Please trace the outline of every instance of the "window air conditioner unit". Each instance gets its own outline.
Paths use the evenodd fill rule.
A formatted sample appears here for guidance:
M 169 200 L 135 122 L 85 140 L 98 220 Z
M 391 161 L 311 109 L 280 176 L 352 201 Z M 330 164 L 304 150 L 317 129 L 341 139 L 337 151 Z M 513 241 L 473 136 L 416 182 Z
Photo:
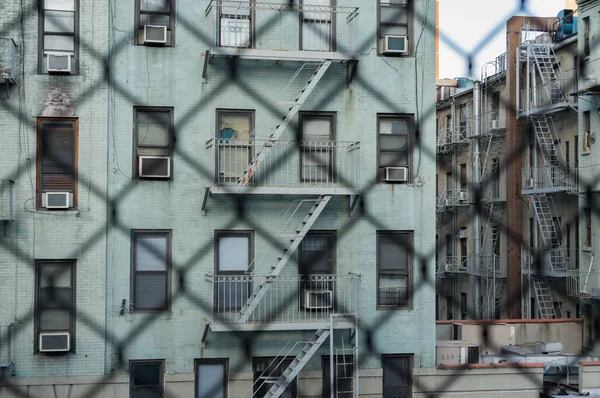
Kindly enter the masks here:
M 42 207 L 49 209 L 68 209 L 73 206 L 73 194 L 69 192 L 44 192 L 42 195 Z
M 459 229 L 457 234 L 459 239 L 467 238 L 467 230 L 465 229 Z
M 152 178 L 170 178 L 170 157 L 160 156 L 139 156 L 139 177 Z
M 452 200 L 450 199 L 444 199 L 444 206 L 447 207 L 451 207 L 452 205 Z
M 66 352 L 70 351 L 70 332 L 45 332 L 43 333 L 39 333 L 39 352 Z
M 401 36 L 387 35 L 382 37 L 381 41 L 382 49 L 382 53 L 387 54 L 406 54 L 408 51 L 408 36 Z
M 467 197 L 467 192 L 465 191 L 460 191 L 459 194 L 459 201 L 463 203 L 466 203 L 468 198 Z
M 144 25 L 144 32 L 143 41 L 144 43 L 161 44 L 166 44 L 167 40 L 167 26 L 149 25 Z
M 385 167 L 385 181 L 390 182 L 404 182 L 408 181 L 408 167 Z
M 498 129 L 498 120 L 492 120 L 491 123 L 491 129 Z
M 534 187 L 534 179 L 532 178 L 527 178 L 525 182 L 525 189 L 533 189 Z
M 327 309 L 332 308 L 332 304 L 333 292 L 330 290 L 304 290 L 304 307 L 308 309 Z
M 46 52 L 47 69 L 48 73 L 58 73 L 71 74 L 71 60 L 72 54 L 68 52 Z

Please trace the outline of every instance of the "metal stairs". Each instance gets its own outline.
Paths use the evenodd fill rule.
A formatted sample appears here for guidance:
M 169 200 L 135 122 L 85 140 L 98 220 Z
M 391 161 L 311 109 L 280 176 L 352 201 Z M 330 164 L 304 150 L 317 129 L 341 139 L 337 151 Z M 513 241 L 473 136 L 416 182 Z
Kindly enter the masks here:
M 310 359 L 316 352 L 330 335 L 330 329 L 318 329 L 310 341 L 306 343 L 299 354 L 294 359 L 292 362 L 264 396 L 264 398 L 276 398 L 280 396 L 303 368 Z
M 560 318 L 562 317 L 560 305 L 558 309 L 554 307 L 554 302 L 558 302 L 555 293 L 551 288 L 545 278 L 540 278 L 534 277 L 532 281 L 533 283 L 536 300 L 538 304 L 539 314 L 542 319 L 549 319 Z
M 239 322 L 243 323 L 247 322 L 252 313 L 258 305 L 260 301 L 267 293 L 271 286 L 270 281 L 274 280 L 279 275 L 281 271 L 298 247 L 332 197 L 331 195 L 321 195 L 315 202 L 296 230 L 297 235 L 292 238 L 290 244 L 283 255 L 279 257 L 276 265 L 272 266 L 272 270 L 267 281 L 256 286 L 249 298 L 240 311 L 241 316 Z
M 530 50 L 533 57 L 546 92 L 550 100 L 552 105 L 566 101 L 560 86 L 560 69 L 555 69 L 554 65 L 558 63 L 556 56 L 550 44 L 532 44 Z
M 538 221 L 540 232 L 550 267 L 552 271 L 562 271 L 566 270 L 566 262 L 560 246 L 560 242 L 558 232 L 555 227 L 556 211 L 552 203 L 552 199 L 545 194 L 532 195 L 532 201 L 535 214 Z
M 339 359 L 336 362 L 335 376 L 336 386 L 336 397 L 343 398 L 350 398 L 354 396 L 354 376 L 352 371 L 348 371 L 350 365 L 350 369 L 354 369 L 354 355 L 350 356 L 351 360 L 348 363 L 346 354 L 342 354 L 337 356 L 337 358 L 341 358 L 341 362 Z M 346 389 L 342 388 L 346 385 Z
M 486 284 L 487 290 L 487 294 L 483 296 L 483 300 L 484 300 L 482 308 L 483 312 L 483 319 L 496 319 L 496 315 L 499 311 L 500 303 L 506 284 L 506 280 L 502 279 L 495 280 L 489 279 Z
M 276 141 L 287 128 L 292 120 L 297 114 L 299 110 L 309 96 L 322 78 L 332 63 L 332 60 L 324 60 L 317 68 L 304 87 L 299 95 L 292 104 L 287 113 L 283 118 L 281 123 L 277 126 L 276 130 L 267 140 L 264 147 L 262 149 L 252 160 L 246 169 L 243 175 L 238 182 L 238 186 L 244 187 L 247 186 L 251 178 L 267 155 L 270 150 L 270 143 Z
M 558 145 L 558 139 L 551 116 L 541 115 L 532 115 L 531 119 L 533 123 L 535 135 L 541 150 L 545 167 L 560 165 L 564 159 L 560 145 Z

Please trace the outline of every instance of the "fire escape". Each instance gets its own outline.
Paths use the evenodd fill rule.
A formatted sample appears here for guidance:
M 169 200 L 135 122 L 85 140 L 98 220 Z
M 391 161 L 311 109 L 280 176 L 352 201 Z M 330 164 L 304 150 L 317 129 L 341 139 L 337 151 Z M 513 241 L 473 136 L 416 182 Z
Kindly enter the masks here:
M 522 186 L 522 195 L 529 197 L 537 225 L 537 248 L 534 242 L 523 249 L 522 273 L 527 278 L 534 293 L 540 318 L 546 319 L 562 317 L 562 311 L 556 295 L 555 284 L 564 283 L 569 276 L 569 268 L 562 243 L 559 218 L 554 202 L 557 195 L 578 193 L 574 170 L 565 160 L 553 119 L 557 113 L 574 107 L 568 101 L 563 88 L 563 79 L 560 63 L 555 54 L 552 29 L 541 29 L 528 23 L 522 24 L 522 37 L 526 38 L 535 32 L 536 38 L 523 41 L 519 49 L 519 64 L 517 68 L 517 84 L 525 84 L 521 91 L 517 85 L 517 116 L 529 118 L 536 143 L 530 167 L 523 169 Z M 536 163 L 541 160 L 541 165 Z
M 213 317 L 206 325 L 205 331 L 224 332 L 234 330 L 315 331 L 310 339 L 298 341 L 280 353 L 269 367 L 285 364 L 285 368 L 275 377 L 265 377 L 263 385 L 256 386 L 244 396 L 254 396 L 259 390 L 269 398 L 280 397 L 319 349 L 329 340 L 332 363 L 354 364 L 352 383 L 344 389 L 345 396 L 355 395 L 358 373 L 356 368 L 360 282 L 360 276 L 352 274 L 302 274 L 286 269 L 314 224 L 335 196 L 348 196 L 351 210 L 357 202 L 360 179 L 360 142 L 331 140 L 292 140 L 284 138 L 303 105 L 325 79 L 328 71 L 340 63 L 351 73 L 358 60 L 353 41 L 356 35 L 358 8 L 302 4 L 212 0 L 206 10 L 207 22 L 213 24 L 215 45 L 206 52 L 204 77 L 209 67 L 219 58 L 235 58 L 260 62 L 266 67 L 273 63 L 296 63 L 300 65 L 276 100 L 274 107 L 286 107 L 280 122 L 268 133 L 267 114 L 262 117 L 248 137 L 243 139 L 221 135 L 207 142 L 206 147 L 214 153 L 215 182 L 204 190 L 202 212 L 207 214 L 209 198 L 224 195 L 277 195 L 277 201 L 290 196 L 295 198 L 282 219 L 276 240 L 257 252 L 245 273 L 237 276 L 207 275 L 207 280 L 212 284 L 214 303 Z M 293 24 L 299 25 L 300 39 L 291 44 L 289 32 Z M 350 347 L 334 347 L 340 336 L 350 341 Z M 288 99 L 305 75 L 307 80 L 297 94 Z M 349 375 L 338 375 L 338 366 L 332 366 L 337 381 Z M 264 28 L 265 21 L 269 21 L 269 29 Z

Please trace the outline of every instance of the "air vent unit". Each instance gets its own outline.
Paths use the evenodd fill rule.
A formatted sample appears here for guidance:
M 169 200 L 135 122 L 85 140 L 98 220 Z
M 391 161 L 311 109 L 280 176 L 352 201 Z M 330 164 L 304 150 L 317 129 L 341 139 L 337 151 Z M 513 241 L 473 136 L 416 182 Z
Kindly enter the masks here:
M 408 181 L 408 167 L 385 167 L 385 181 L 390 182 L 404 182 Z
M 170 178 L 170 157 L 152 156 L 139 156 L 139 176 L 146 178 Z
M 387 54 L 406 54 L 408 51 L 408 36 L 399 36 L 387 35 L 382 37 L 382 53 Z
M 47 65 L 47 69 L 48 73 L 58 73 L 71 74 L 71 53 L 63 52 L 47 52 L 46 55 Z
M 166 44 L 167 40 L 167 26 L 148 25 L 144 25 L 144 35 L 143 39 L 144 43 L 159 44 Z
M 46 332 L 39 334 L 39 352 L 68 352 L 70 349 L 70 332 Z

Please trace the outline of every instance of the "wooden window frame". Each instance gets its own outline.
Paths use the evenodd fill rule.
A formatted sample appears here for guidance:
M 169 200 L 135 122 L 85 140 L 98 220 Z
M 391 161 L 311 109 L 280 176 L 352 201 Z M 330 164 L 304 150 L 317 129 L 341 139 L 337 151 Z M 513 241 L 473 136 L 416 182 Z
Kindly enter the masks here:
M 69 330 L 54 330 L 52 331 L 62 332 L 62 331 L 70 333 L 70 353 L 75 353 L 76 318 L 76 259 L 58 259 L 45 260 L 39 259 L 35 261 L 35 284 L 34 331 L 34 353 L 39 353 L 39 334 L 43 332 L 40 328 L 40 300 L 41 296 L 40 291 L 40 279 L 41 275 L 40 268 L 44 265 L 56 265 L 70 268 L 71 278 L 71 292 L 70 325 Z
M 411 57 L 413 52 L 412 50 L 413 46 L 413 26 L 414 4 L 414 0 L 406 0 L 408 5 L 406 5 L 408 16 L 407 14 L 408 24 L 402 24 L 398 23 L 394 24 L 381 24 L 381 18 L 382 14 L 381 12 L 382 4 L 381 0 L 377 0 L 377 35 L 378 41 L 383 38 L 383 35 L 381 27 L 384 26 L 394 27 L 399 26 L 406 26 L 408 42 L 408 51 L 404 54 L 382 54 L 381 48 L 378 55 L 382 56 L 391 57 L 397 56 L 404 57 Z M 389 0 L 391 1 L 382 7 L 396 7 L 400 8 L 402 5 L 393 1 L 395 0 Z M 381 45 L 377 42 L 378 47 Z
M 306 111 L 304 112 L 299 112 L 300 141 L 304 141 L 304 121 L 312 119 L 330 119 L 331 127 L 330 141 L 335 141 L 337 138 L 337 112 L 328 112 Z M 328 148 L 324 148 L 323 152 L 331 150 L 329 158 L 330 163 L 328 173 L 327 180 L 324 181 L 314 180 L 307 178 L 303 175 L 303 158 L 302 154 L 304 151 L 302 145 L 299 145 L 299 164 L 298 177 L 300 182 L 306 182 L 325 183 L 328 181 L 332 182 L 334 180 L 335 176 L 336 149 L 335 147 Z
M 386 379 L 384 362 L 387 360 L 400 359 L 408 359 L 409 363 L 408 369 L 410 370 L 410 374 L 406 377 L 408 389 L 408 393 L 407 396 L 408 398 L 412 397 L 412 380 L 413 372 L 414 354 L 381 354 L 382 376 L 382 397 L 384 398 L 388 397 L 384 395 L 384 391 L 386 384 Z
M 78 145 L 79 119 L 70 117 L 68 118 L 44 117 L 38 117 L 36 121 L 36 137 L 37 141 L 36 162 L 36 209 L 41 211 L 43 190 L 42 183 L 42 126 L 46 123 L 56 123 L 73 124 L 74 144 L 74 157 L 73 161 L 74 165 L 73 176 L 73 187 L 72 191 L 73 195 L 73 206 L 66 210 L 70 210 L 77 209 L 78 205 Z
M 133 163 L 133 177 L 138 180 L 164 180 L 169 181 L 173 179 L 174 136 L 174 107 L 162 107 L 140 106 L 134 106 L 133 109 Z M 138 145 L 139 126 L 138 117 L 141 113 L 146 113 L 150 114 L 155 112 L 158 113 L 167 113 L 169 117 L 169 137 L 167 146 Z M 168 154 L 164 156 L 169 156 L 170 168 L 170 176 L 167 178 L 159 178 L 139 177 L 139 162 L 138 157 L 144 155 L 138 155 L 138 148 L 166 148 Z
M 376 290 L 376 305 L 378 310 L 403 310 L 412 308 L 413 277 L 414 243 L 414 231 L 398 230 L 381 230 L 376 232 Z M 405 304 L 391 305 L 384 305 L 380 304 L 379 287 L 380 289 L 380 273 L 381 275 L 379 252 L 380 237 L 384 235 L 397 235 L 408 235 L 409 246 L 406 250 L 407 256 L 407 268 L 406 272 L 407 284 L 407 300 Z M 399 271 L 397 271 L 391 274 L 398 275 L 406 275 Z M 390 274 L 389 270 L 386 274 Z
M 165 372 L 165 361 L 161 359 L 156 359 L 154 360 L 129 360 L 129 374 L 130 378 L 129 385 L 129 394 L 130 398 L 134 398 L 134 374 L 135 366 L 139 364 L 142 365 L 147 365 L 152 364 L 160 366 L 160 387 L 162 391 L 162 397 L 164 397 L 165 385 L 165 380 L 164 376 Z
M 74 14 L 74 33 L 70 34 L 53 32 L 45 32 L 45 0 L 40 0 L 39 3 L 38 13 L 39 17 L 38 22 L 38 74 L 48 74 L 48 72 L 44 71 L 45 53 L 47 51 L 53 52 L 54 51 L 60 52 L 65 50 L 46 50 L 45 46 L 45 35 L 54 36 L 66 36 L 73 37 L 74 45 L 71 61 L 71 71 L 70 75 L 79 75 L 79 55 L 80 51 L 79 47 L 80 28 L 79 30 L 80 20 L 80 0 L 73 0 L 75 9 Z
M 414 140 L 414 114 L 377 114 L 377 122 L 376 161 L 378 181 L 383 183 L 385 176 L 385 167 L 408 167 L 408 178 L 406 183 L 413 183 L 413 162 Z M 380 122 L 387 119 L 406 119 L 408 132 L 407 135 L 407 165 L 385 166 L 381 166 L 381 156 L 380 139 L 382 134 L 380 132 Z M 395 153 L 393 152 L 401 153 L 398 151 L 382 151 L 386 153 Z
M 235 271 L 219 271 L 219 258 L 220 254 L 219 249 L 219 239 L 222 237 L 247 237 L 248 241 L 249 269 L 248 267 L 249 275 L 254 269 L 254 265 L 252 261 L 254 258 L 254 230 L 214 230 L 214 239 L 215 247 L 214 251 L 215 255 L 214 262 L 214 274 L 223 276 L 232 275 L 230 276 L 242 275 L 242 273 Z M 242 308 L 234 307 L 219 307 L 218 309 L 213 305 L 214 309 L 220 312 L 237 312 Z M 253 283 L 249 281 L 248 284 L 248 299 L 253 291 Z M 213 301 L 215 305 L 218 301 L 218 288 L 215 287 Z
M 224 369 L 224 377 L 223 384 L 224 398 L 228 397 L 229 362 L 228 358 L 200 358 L 194 360 L 194 397 L 198 398 L 198 385 L 200 381 L 198 377 L 198 369 L 200 365 L 222 365 Z
M 135 32 L 135 45 L 145 45 L 143 42 L 143 33 L 144 27 L 142 24 L 142 14 L 151 15 L 169 15 L 169 24 L 167 27 L 167 43 L 161 46 L 168 47 L 175 47 L 175 32 L 176 10 L 176 0 L 166 0 L 170 1 L 169 10 L 168 12 L 158 11 L 143 11 L 141 8 L 141 0 L 135 0 L 135 18 L 134 22 Z
M 161 312 L 169 312 L 171 307 L 171 281 L 172 259 L 172 230 L 131 230 L 131 268 L 130 295 L 131 311 L 137 313 L 144 313 L 148 312 L 152 313 Z M 137 238 L 142 236 L 166 237 L 167 248 L 166 271 L 136 271 L 136 252 Z M 151 274 L 166 274 L 165 306 L 161 308 L 138 308 L 136 305 L 136 276 L 138 273 Z

